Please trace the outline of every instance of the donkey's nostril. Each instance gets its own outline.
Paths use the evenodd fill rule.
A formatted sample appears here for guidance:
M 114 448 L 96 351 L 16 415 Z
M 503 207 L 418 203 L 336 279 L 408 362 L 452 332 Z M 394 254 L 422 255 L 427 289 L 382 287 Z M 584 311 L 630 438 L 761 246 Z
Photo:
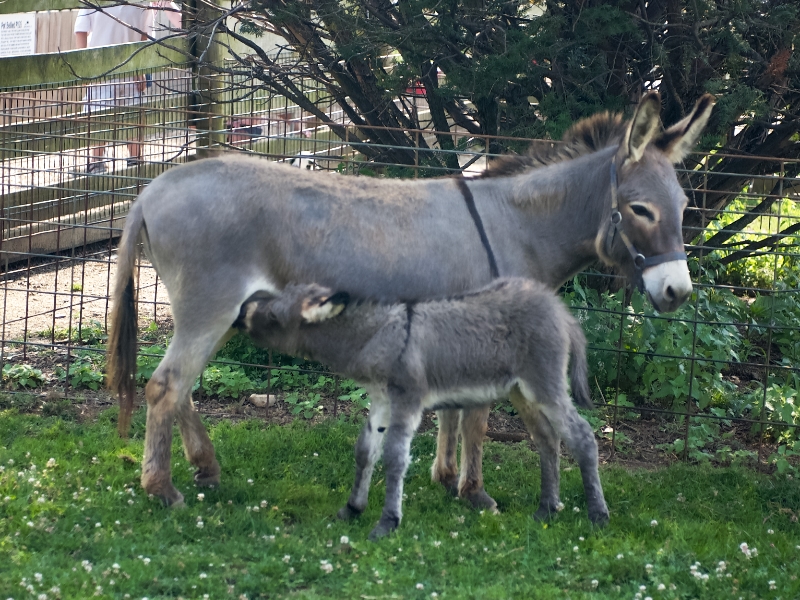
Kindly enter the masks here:
M 676 299 L 676 295 L 672 287 L 673 286 L 667 286 L 665 293 L 666 297 L 671 301 L 673 301 Z

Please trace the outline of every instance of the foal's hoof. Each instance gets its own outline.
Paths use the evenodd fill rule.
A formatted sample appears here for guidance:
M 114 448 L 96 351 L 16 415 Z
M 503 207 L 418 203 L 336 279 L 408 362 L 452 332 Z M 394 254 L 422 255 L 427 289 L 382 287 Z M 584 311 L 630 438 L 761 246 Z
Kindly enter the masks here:
M 479 490 L 461 497 L 468 501 L 469 501 L 473 508 L 480 510 L 487 510 L 495 514 L 499 514 L 496 501 L 486 493 L 484 489 Z
M 433 473 L 432 476 L 432 481 L 440 483 L 446 489 L 448 493 L 455 497 L 458 497 L 458 475 L 444 475 Z
M 341 520 L 345 520 L 345 521 L 353 519 L 361 515 L 362 511 L 353 506 L 349 502 L 337 512 L 337 517 Z
M 564 505 L 560 502 L 554 505 L 546 504 L 541 504 L 539 508 L 532 516 L 535 521 L 546 522 L 550 520 L 559 512 L 564 509 Z
M 369 540 L 374 542 L 381 538 L 386 536 L 397 528 L 399 524 L 398 520 L 394 518 L 381 517 L 378 523 L 370 533 L 368 537 Z
M 215 463 L 209 467 L 202 467 L 197 469 L 194 474 L 194 480 L 196 485 L 202 487 L 219 487 L 221 470 L 218 463 Z

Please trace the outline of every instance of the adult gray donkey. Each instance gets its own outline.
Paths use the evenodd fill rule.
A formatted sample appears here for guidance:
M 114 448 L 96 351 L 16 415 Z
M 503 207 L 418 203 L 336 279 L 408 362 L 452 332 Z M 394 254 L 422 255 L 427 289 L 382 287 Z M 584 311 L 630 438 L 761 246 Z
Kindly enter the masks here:
M 541 414 L 565 441 L 581 470 L 590 521 L 601 524 L 609 519 L 599 477 L 597 445 L 590 425 L 579 415 L 569 398 L 566 382 L 568 359 L 572 357 L 572 393 L 577 404 L 590 408 L 584 335 L 577 321 L 556 296 L 541 283 L 521 278 L 503 278 L 475 291 L 451 298 L 424 302 L 383 304 L 370 302 L 347 305 L 350 295 L 313 284 L 290 284 L 275 298 L 257 298 L 243 304 L 237 323 L 257 344 L 291 354 L 303 354 L 327 365 L 339 373 L 386 390 L 387 394 L 372 402 L 369 416 L 356 445 L 356 477 L 350 498 L 338 516 L 347 519 L 361 514 L 366 509 L 371 478 L 380 448 L 374 432 L 386 432 L 383 458 L 386 470 L 386 497 L 381 519 L 369 535 L 374 540 L 397 528 L 402 518 L 403 481 L 410 461 L 410 444 L 424 410 L 485 405 L 508 396 L 528 425 L 531 415 Z M 550 478 L 542 481 L 542 494 L 557 510 L 559 491 Z
M 256 158 L 234 155 L 191 163 L 163 173 L 144 190 L 129 212 L 119 248 L 109 349 L 109 386 L 120 394 L 120 432 L 127 433 L 135 395 L 137 312 L 133 277 L 139 239 L 170 295 L 175 333 L 166 355 L 146 386 L 147 412 L 145 450 L 141 479 L 144 489 L 171 505 L 184 499 L 171 481 L 170 452 L 173 422 L 177 417 L 187 458 L 196 468 L 197 485 L 218 485 L 221 472 L 211 442 L 191 402 L 190 389 L 207 362 L 226 338 L 243 302 L 259 289 L 275 294 L 290 282 L 315 282 L 334 289 L 345 289 L 358 298 L 390 301 L 440 298 L 484 285 L 498 275 L 532 277 L 554 289 L 597 258 L 616 266 L 645 289 L 657 309 L 671 312 L 684 302 L 692 290 L 681 233 L 682 214 L 687 202 L 672 165 L 687 155 L 707 122 L 714 100 L 709 94 L 701 98 L 689 116 L 660 133 L 660 97 L 651 92 L 642 99 L 629 123 L 607 113 L 579 122 L 565 135 L 565 144 L 548 154 L 503 163 L 486 178 L 471 180 L 449 178 L 413 180 L 338 177 L 310 171 L 299 177 L 296 169 Z M 460 483 L 455 458 L 459 417 L 457 411 L 441 410 L 439 444 L 433 477 L 478 505 L 494 507 L 494 501 L 484 492 L 480 461 L 488 408 L 465 410 L 460 427 L 464 441 Z M 559 436 L 544 415 L 539 415 L 534 433 L 540 453 L 557 456 L 546 463 L 558 465 Z M 367 388 L 373 401 L 386 394 L 384 389 Z

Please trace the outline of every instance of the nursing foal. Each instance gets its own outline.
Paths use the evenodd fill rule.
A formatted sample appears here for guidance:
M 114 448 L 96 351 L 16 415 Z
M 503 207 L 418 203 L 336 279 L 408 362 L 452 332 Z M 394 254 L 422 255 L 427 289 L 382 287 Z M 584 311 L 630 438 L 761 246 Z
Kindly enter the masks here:
M 411 439 L 425 410 L 485 405 L 508 395 L 531 432 L 535 430 L 538 415 L 543 414 L 566 444 L 581 469 L 590 520 L 601 524 L 609 519 L 599 478 L 597 445 L 590 426 L 578 413 L 569 398 L 566 377 L 568 362 L 572 356 L 571 387 L 577 405 L 591 406 L 587 376 L 585 339 L 579 325 L 559 299 L 543 285 L 523 278 L 500 279 L 474 292 L 439 301 L 383 304 L 371 302 L 348 304 L 349 295 L 314 284 L 291 284 L 276 297 L 252 297 L 243 304 L 236 326 L 247 332 L 257 344 L 295 355 L 304 354 L 359 382 L 380 386 L 386 392 L 373 399 L 368 420 L 356 444 L 356 476 L 350 498 L 338 515 L 344 519 L 358 515 L 366 508 L 370 481 L 380 448 L 380 440 L 385 436 L 386 498 L 381 519 L 370 534 L 370 539 L 380 538 L 400 525 L 403 481 L 408 465 Z M 558 456 L 542 455 L 542 496 L 536 516 L 543 519 L 559 508 Z

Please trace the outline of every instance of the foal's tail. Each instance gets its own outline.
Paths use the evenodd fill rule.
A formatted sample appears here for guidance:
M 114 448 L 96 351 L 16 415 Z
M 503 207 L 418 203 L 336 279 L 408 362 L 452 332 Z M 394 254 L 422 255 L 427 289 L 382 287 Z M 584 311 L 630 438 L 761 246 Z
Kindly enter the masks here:
M 111 327 L 107 349 L 107 384 L 110 389 L 118 393 L 120 406 L 118 425 L 119 434 L 123 437 L 127 437 L 134 405 L 138 322 L 136 288 L 134 281 L 134 272 L 137 255 L 137 245 L 144 223 L 141 202 L 134 202 L 127 216 L 122 238 L 118 249 L 117 266 L 113 295 L 113 305 L 111 317 Z
M 594 407 L 591 397 L 588 379 L 588 367 L 586 357 L 586 339 L 579 323 L 574 319 L 570 319 L 569 333 L 571 364 L 570 382 L 573 401 L 577 406 L 590 409 Z

